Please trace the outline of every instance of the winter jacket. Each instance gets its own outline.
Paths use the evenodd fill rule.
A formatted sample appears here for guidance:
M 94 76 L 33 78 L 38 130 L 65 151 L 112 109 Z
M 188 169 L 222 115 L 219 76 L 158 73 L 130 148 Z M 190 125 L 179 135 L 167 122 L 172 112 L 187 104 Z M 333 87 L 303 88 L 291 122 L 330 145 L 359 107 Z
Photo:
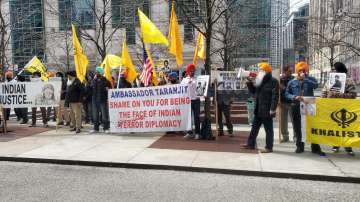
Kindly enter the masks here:
M 271 74 L 266 74 L 261 85 L 259 87 L 255 87 L 253 83 L 248 81 L 247 85 L 250 93 L 255 95 L 255 108 L 254 112 L 255 116 L 262 118 L 271 118 L 270 110 L 271 111 L 276 111 L 277 106 L 279 101 L 279 82 L 274 78 L 273 78 Z
M 296 79 L 291 80 L 288 84 L 287 88 L 286 89 L 285 95 L 288 100 L 293 102 L 294 103 L 298 103 L 299 105 L 298 101 L 295 101 L 295 97 L 300 96 L 314 96 L 314 90 L 318 87 L 318 83 L 316 79 L 314 77 L 308 76 L 302 81 L 304 82 L 300 82 L 300 80 Z
M 92 99 L 93 102 L 98 103 L 106 103 L 108 99 L 108 89 L 111 89 L 111 84 L 105 77 L 101 76 L 102 77 L 96 78 L 93 81 Z
M 78 103 L 83 101 L 83 96 L 84 88 L 79 79 L 75 78 L 71 85 L 67 86 L 67 91 L 65 101 L 67 103 Z

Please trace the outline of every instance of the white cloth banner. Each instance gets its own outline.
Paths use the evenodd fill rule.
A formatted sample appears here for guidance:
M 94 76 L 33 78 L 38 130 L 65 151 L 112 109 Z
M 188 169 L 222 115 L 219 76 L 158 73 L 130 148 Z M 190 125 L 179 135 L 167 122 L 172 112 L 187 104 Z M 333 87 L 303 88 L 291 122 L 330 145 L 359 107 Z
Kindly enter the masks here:
M 170 85 L 155 87 L 138 88 L 118 89 L 113 89 L 108 92 L 110 124 L 110 131 L 119 133 L 126 132 L 139 132 L 182 131 L 191 130 L 191 100 L 189 96 L 188 85 Z
M 45 82 L 38 81 L 36 82 L 9 82 L 0 84 L 0 105 L 5 108 L 16 108 L 39 107 L 51 107 L 58 106 L 60 101 L 61 81 L 57 81 Z

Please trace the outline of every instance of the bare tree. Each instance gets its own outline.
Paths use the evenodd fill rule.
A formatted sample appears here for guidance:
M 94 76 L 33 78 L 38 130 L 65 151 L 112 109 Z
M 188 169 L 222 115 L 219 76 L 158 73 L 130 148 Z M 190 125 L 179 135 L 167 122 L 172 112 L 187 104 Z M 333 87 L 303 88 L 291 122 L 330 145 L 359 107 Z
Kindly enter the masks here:
M 2 0 L 0 0 L 0 69 L 0 73 L 4 72 L 6 66 L 10 65 L 10 63 L 6 53 L 9 48 L 10 36 L 10 30 L 11 32 L 10 25 L 10 13 L 9 13 L 2 9 L 6 6 L 8 6 L 8 1 Z
M 324 8 L 319 14 L 311 13 L 309 20 L 309 31 L 308 33 L 310 45 L 310 51 L 328 60 L 329 67 L 332 68 L 335 62 L 346 58 L 348 59 L 356 56 L 360 56 L 360 46 L 359 39 L 360 29 L 359 14 L 349 15 L 345 14 L 338 8 L 333 0 L 328 0 L 326 5 Z M 323 83 L 323 66 L 320 67 L 321 77 L 320 82 Z

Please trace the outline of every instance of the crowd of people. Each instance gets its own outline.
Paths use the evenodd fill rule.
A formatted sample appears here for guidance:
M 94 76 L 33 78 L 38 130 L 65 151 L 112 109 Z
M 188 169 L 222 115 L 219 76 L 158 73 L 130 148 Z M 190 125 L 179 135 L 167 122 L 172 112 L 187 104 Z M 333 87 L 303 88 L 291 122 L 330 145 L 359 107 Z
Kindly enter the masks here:
M 309 75 L 309 65 L 304 62 L 296 63 L 294 76 L 290 66 L 284 67 L 280 82 L 272 76 L 272 67 L 266 61 L 258 64 L 259 70 L 256 75 L 250 74 L 247 81 L 248 90 L 255 100 L 254 118 L 248 140 L 242 147 L 246 149 L 256 149 L 257 145 L 256 141 L 261 125 L 264 125 L 266 136 L 265 154 L 273 151 L 274 134 L 273 121 L 280 103 L 281 119 L 280 129 L 282 136 L 282 142 L 289 142 L 288 119 L 289 113 L 293 128 L 293 139 L 296 144 L 296 153 L 303 153 L 305 144 L 302 135 L 300 104 L 306 96 L 314 97 L 314 90 L 318 88 L 318 81 Z M 75 71 L 64 72 L 57 72 L 49 76 L 55 76 L 61 78 L 62 83 L 61 90 L 61 99 L 59 107 L 51 108 L 40 107 L 41 116 L 44 127 L 47 127 L 51 117 L 49 113 L 54 112 L 53 119 L 59 125 L 69 126 L 71 131 L 80 134 L 83 123 L 90 123 L 94 126 L 90 133 L 98 133 L 101 125 L 104 133 L 109 133 L 110 126 L 108 104 L 108 90 L 112 88 L 134 88 L 143 86 L 138 77 L 134 83 L 127 82 L 125 73 L 119 73 L 119 78 L 112 81 L 107 80 L 104 76 L 104 69 L 96 66 L 95 73 L 88 72 L 84 82 L 80 82 Z M 170 70 L 167 61 L 164 61 L 164 70 L 159 76 L 159 85 L 185 84 L 189 86 L 189 92 L 191 100 L 191 112 L 193 116 L 194 130 L 185 133 L 184 138 L 191 139 L 207 139 L 201 134 L 200 111 L 201 102 L 197 92 L 197 83 L 195 73 L 196 68 L 194 64 L 187 65 L 185 72 L 179 77 L 178 72 Z M 229 137 L 233 136 L 233 128 L 230 110 L 233 100 L 233 96 L 217 96 L 217 101 L 219 129 L 219 137 L 224 135 L 223 115 L 224 115 Z M 338 92 L 326 85 L 322 91 L 322 97 L 329 98 L 356 98 L 356 89 L 353 81 L 347 77 L 344 93 Z M 14 108 L 18 120 L 22 124 L 28 124 L 28 108 Z M 23 82 L 27 81 L 23 75 L 17 75 L 15 80 L 11 72 L 6 72 L 4 82 Z M 321 156 L 325 156 L 319 144 L 311 144 L 311 152 Z M 347 67 L 339 62 L 334 64 L 334 72 L 347 73 Z M 37 108 L 31 108 L 31 122 L 30 127 L 36 127 Z M 41 76 L 40 72 L 34 72 L 31 77 L 38 80 Z M 344 148 L 349 155 L 355 155 L 351 148 Z M 5 117 L 9 118 L 11 109 L 6 109 Z M 333 147 L 333 152 L 339 152 L 339 147 Z M 214 92 L 208 94 L 213 96 Z

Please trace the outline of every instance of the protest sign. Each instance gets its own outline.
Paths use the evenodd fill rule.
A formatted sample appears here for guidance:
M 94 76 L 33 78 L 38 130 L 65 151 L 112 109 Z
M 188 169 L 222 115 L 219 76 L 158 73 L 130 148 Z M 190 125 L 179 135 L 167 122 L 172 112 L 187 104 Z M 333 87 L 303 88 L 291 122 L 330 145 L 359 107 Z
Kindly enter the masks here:
M 249 76 L 249 72 L 245 71 L 242 71 L 238 73 L 235 71 L 220 71 L 222 72 L 218 72 L 217 76 L 218 90 L 222 91 L 223 90 L 230 91 L 234 91 L 243 89 L 247 88 L 246 83 L 245 75 Z
M 15 108 L 38 107 L 51 107 L 58 106 L 60 101 L 61 81 L 44 82 L 39 81 L 35 82 L 16 82 L 0 83 L 0 105 L 5 108 Z
M 346 78 L 346 74 L 344 73 L 330 73 L 329 76 L 328 84 L 328 89 L 331 91 L 342 93 L 346 92 L 345 91 Z
M 121 89 L 113 89 L 108 92 L 110 124 L 110 128 L 111 132 L 138 132 L 183 131 L 191 130 L 191 100 L 189 96 L 188 85 L 170 85 L 153 87 Z
M 354 99 L 316 98 L 316 107 L 310 107 L 317 112 L 315 113 L 311 113 L 306 114 L 306 135 L 307 142 L 326 145 L 346 147 L 360 147 L 360 100 Z
M 198 97 L 202 97 L 207 96 L 208 89 L 209 83 L 209 79 L 210 79 L 209 75 L 202 75 L 195 78 L 197 79 L 196 82 L 197 83 L 196 86 L 196 93 Z

